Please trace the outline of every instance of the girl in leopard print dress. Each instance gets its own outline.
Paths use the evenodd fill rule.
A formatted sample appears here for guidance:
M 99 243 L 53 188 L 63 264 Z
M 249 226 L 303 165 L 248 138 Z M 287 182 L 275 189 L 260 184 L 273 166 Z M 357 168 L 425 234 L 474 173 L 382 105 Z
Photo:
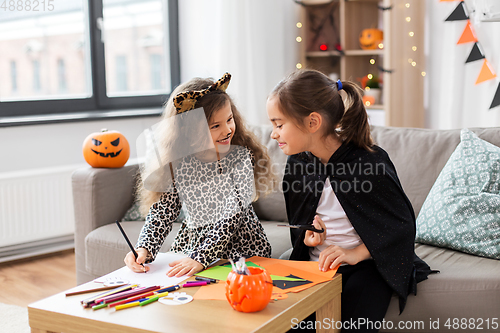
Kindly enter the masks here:
M 275 180 L 270 172 L 269 158 L 265 149 L 253 134 L 246 129 L 242 117 L 225 90 L 231 76 L 227 73 L 215 83 L 210 79 L 195 78 L 180 86 L 173 92 L 164 112 L 164 118 L 197 112 L 202 108 L 208 124 L 210 135 L 215 149 L 185 156 L 169 165 L 173 180 L 161 192 L 148 190 L 147 180 L 138 182 L 138 191 L 142 211 L 148 213 L 136 247 L 138 255 L 137 260 L 131 251 L 125 258 L 126 265 L 135 272 L 147 271 L 149 267 L 140 265 L 153 261 L 183 208 L 188 215 L 179 230 L 171 247 L 171 251 L 183 253 L 188 257 L 170 263 L 171 269 L 167 276 L 191 275 L 205 268 L 216 259 L 237 259 L 242 256 L 257 256 L 270 257 L 271 247 L 263 228 L 254 211 L 251 202 L 272 189 Z M 179 137 L 183 136 L 190 140 L 200 134 L 200 129 L 193 126 L 176 131 L 164 121 L 159 130 L 161 134 L 158 154 L 162 157 L 185 155 L 174 142 L 179 142 Z

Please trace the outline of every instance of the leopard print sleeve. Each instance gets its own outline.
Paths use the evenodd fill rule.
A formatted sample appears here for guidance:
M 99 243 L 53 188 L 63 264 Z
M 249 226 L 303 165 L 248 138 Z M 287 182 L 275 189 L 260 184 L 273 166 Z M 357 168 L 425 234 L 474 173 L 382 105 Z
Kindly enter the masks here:
M 161 195 L 160 200 L 152 205 L 146 218 L 146 221 L 142 229 L 137 243 L 136 248 L 144 248 L 148 250 L 149 254 L 145 263 L 149 263 L 155 260 L 156 256 L 164 242 L 166 237 L 172 231 L 172 224 L 180 214 L 182 206 L 178 193 L 175 186 L 172 191 L 165 192 Z

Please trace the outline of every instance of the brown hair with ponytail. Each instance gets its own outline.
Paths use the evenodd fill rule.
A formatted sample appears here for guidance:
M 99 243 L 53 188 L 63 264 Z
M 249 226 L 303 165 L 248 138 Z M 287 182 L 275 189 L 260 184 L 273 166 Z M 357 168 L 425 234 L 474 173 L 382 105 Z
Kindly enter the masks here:
M 309 69 L 295 70 L 287 77 L 276 85 L 268 98 L 276 98 L 281 112 L 286 116 L 294 120 L 299 127 L 303 127 L 303 119 L 313 112 L 319 113 L 324 121 L 324 136 L 334 135 L 344 142 L 351 142 L 364 149 L 372 152 L 373 140 L 371 136 L 367 113 L 362 100 L 361 88 L 352 81 L 342 81 L 342 89 L 345 93 L 344 99 L 337 87 L 337 83 L 321 72 Z

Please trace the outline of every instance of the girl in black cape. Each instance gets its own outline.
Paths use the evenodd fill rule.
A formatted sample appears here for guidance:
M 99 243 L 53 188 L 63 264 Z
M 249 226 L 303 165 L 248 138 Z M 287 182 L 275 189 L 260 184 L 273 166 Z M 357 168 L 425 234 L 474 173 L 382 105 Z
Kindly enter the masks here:
M 416 284 L 425 279 L 431 271 L 428 265 L 415 255 L 414 246 L 416 228 L 413 208 L 403 190 L 394 166 L 386 152 L 381 148 L 375 145 L 371 137 L 367 114 L 363 104 L 360 88 L 350 81 L 334 81 L 316 70 L 298 70 L 280 82 L 272 91 L 267 102 L 268 116 L 273 125 L 272 138 L 276 140 L 285 154 L 289 155 L 283 181 L 283 187 L 289 223 L 293 225 L 313 224 L 316 229 L 325 229 L 324 233 L 291 229 L 293 249 L 290 260 L 318 260 L 320 270 L 332 269 L 340 265 L 338 272 L 342 274 L 342 331 L 376 331 L 385 316 L 393 292 L 399 296 L 399 311 L 403 312 L 409 293 L 416 293 Z M 311 328 L 306 321 L 297 326 Z M 345 102 L 340 94 L 341 89 L 345 92 Z M 372 324 L 358 325 L 363 322 Z

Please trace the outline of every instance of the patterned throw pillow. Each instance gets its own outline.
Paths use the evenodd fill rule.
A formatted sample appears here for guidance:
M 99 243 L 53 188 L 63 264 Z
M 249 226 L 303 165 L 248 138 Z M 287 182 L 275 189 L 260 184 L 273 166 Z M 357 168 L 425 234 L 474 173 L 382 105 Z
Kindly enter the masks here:
M 461 132 L 461 142 L 450 157 L 437 179 L 426 199 L 417 220 L 417 242 L 458 250 L 467 253 L 496 259 L 500 259 L 500 148 L 481 139 L 474 133 L 464 128 Z

